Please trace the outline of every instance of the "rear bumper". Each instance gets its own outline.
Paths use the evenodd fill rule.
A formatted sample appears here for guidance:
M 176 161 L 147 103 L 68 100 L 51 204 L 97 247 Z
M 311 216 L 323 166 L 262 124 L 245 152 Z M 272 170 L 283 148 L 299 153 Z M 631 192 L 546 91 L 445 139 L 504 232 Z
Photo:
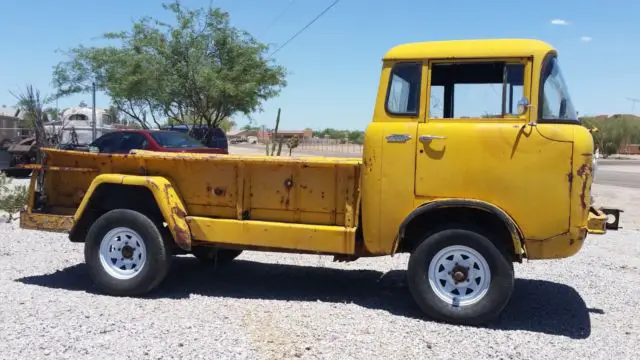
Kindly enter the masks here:
M 72 216 L 37 213 L 32 213 L 25 210 L 20 212 L 20 228 L 24 229 L 51 232 L 67 233 L 74 227 L 74 217 Z
M 601 208 L 597 209 L 592 206 L 589 211 L 588 219 L 587 224 L 587 232 L 591 234 L 605 234 L 607 230 L 617 230 L 621 227 L 619 225 L 620 213 L 623 211 L 618 209 Z

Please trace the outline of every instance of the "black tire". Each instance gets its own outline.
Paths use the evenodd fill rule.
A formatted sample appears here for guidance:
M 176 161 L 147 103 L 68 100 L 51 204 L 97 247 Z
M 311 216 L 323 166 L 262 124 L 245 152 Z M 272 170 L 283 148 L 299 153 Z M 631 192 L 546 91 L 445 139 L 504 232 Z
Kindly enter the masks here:
M 85 261 L 88 267 L 90 276 L 99 289 L 110 295 L 119 296 L 137 296 L 145 294 L 157 287 L 165 278 L 170 267 L 172 257 L 170 245 L 156 224 L 146 216 L 138 212 L 125 209 L 118 209 L 107 212 L 96 220 L 89 229 L 85 244 Z M 146 250 L 146 259 L 141 270 L 132 277 L 127 279 L 120 279 L 110 274 L 102 264 L 100 257 L 100 248 L 104 237 L 112 230 L 121 227 L 127 228 L 136 232 L 140 237 Z
M 231 262 L 241 254 L 243 250 L 227 249 L 223 249 L 214 247 L 204 246 L 198 246 L 192 248 L 192 254 L 199 260 L 204 264 L 209 265 L 222 266 L 227 264 Z
M 431 234 L 415 248 L 410 257 L 407 274 L 408 286 L 415 300 L 421 309 L 430 317 L 436 320 L 454 324 L 471 325 L 480 325 L 489 321 L 498 316 L 510 300 L 514 285 L 514 277 L 513 264 L 508 258 L 504 250 L 498 249 L 488 237 L 477 231 L 457 227 L 447 229 Z M 474 303 L 454 306 L 455 300 L 448 302 L 442 299 L 434 289 L 444 280 L 435 280 L 436 284 L 432 286 L 429 279 L 429 267 L 432 261 L 439 261 L 433 258 L 443 249 L 454 245 L 463 246 L 476 251 L 486 262 L 490 271 L 490 279 L 485 295 Z M 447 272 L 447 275 L 453 273 L 472 274 L 469 269 L 478 265 L 469 265 L 468 261 L 462 268 L 462 272 L 458 271 Z M 438 271 L 446 271 L 444 267 L 437 267 Z M 454 290 L 458 293 L 449 293 L 454 296 L 459 295 L 460 291 Z M 473 293 L 474 289 L 462 291 Z

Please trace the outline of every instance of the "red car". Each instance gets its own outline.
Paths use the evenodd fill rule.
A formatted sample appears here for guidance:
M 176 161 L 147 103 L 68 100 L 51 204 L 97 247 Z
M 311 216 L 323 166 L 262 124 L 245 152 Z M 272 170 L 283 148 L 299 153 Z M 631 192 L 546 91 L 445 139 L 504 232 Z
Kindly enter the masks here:
M 228 154 L 227 147 L 207 147 L 197 140 L 194 139 L 185 133 L 174 131 L 152 130 L 118 130 L 103 135 L 90 144 L 89 147 L 97 147 L 100 153 L 113 153 L 126 154 L 135 149 L 164 152 L 214 153 L 215 154 Z

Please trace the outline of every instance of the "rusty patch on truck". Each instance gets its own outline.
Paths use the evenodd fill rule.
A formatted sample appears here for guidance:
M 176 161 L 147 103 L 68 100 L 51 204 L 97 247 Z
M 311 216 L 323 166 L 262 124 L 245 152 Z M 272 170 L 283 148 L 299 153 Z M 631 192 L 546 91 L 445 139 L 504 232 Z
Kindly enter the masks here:
M 150 179 L 147 179 L 146 181 L 150 188 L 152 188 L 152 190 L 159 190 L 159 188 L 158 184 L 154 181 Z
M 190 234 L 188 230 L 189 229 L 184 229 L 177 224 L 175 224 L 172 229 L 175 235 L 175 241 L 178 246 L 184 249 L 190 249 Z
M 285 180 L 284 185 L 287 190 L 290 190 L 293 186 L 293 181 L 292 177 L 290 177 Z
M 585 210 L 587 207 L 586 199 L 587 183 L 590 176 L 592 172 L 592 168 L 591 164 L 582 164 L 575 174 L 582 178 L 582 183 L 580 196 L 581 204 L 582 209 Z
M 286 195 L 281 197 L 281 199 L 280 204 L 286 208 L 289 208 L 290 202 L 291 190 L 294 186 L 293 175 L 289 176 L 284 182 L 284 186 L 286 190 Z
M 224 196 L 226 193 L 226 189 L 218 187 L 216 187 L 213 191 L 216 196 Z
M 177 217 L 181 219 L 185 219 L 187 215 L 182 209 L 177 206 L 174 206 L 172 211 Z
M 75 224 L 73 216 L 69 216 L 46 214 L 29 213 L 24 211 L 20 213 L 20 228 L 27 229 L 56 232 L 67 232 L 71 230 Z

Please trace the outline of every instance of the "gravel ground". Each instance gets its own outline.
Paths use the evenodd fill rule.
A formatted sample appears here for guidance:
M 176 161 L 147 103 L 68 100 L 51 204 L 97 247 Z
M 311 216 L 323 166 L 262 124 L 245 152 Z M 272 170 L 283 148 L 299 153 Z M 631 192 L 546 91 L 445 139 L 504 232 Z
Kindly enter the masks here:
M 366 259 L 346 264 L 334 264 L 328 257 L 247 252 L 229 267 L 215 271 L 202 268 L 192 257 L 177 257 L 170 276 L 157 293 L 146 299 L 116 298 L 97 294 L 86 274 L 82 256 L 82 245 L 69 243 L 66 237 L 17 229 L 17 224 L 2 224 L 0 234 L 5 239 L 0 254 L 0 359 L 34 358 L 105 358 L 109 357 L 148 358 L 271 359 L 294 358 L 341 359 L 401 358 L 406 359 L 495 358 L 524 359 L 588 358 L 592 359 L 633 358 L 640 340 L 639 299 L 634 295 L 640 287 L 640 244 L 638 232 L 626 231 L 590 239 L 578 256 L 561 261 L 547 261 L 516 264 L 517 282 L 511 303 L 496 323 L 484 328 L 461 327 L 435 323 L 423 318 L 411 299 L 404 280 L 407 257 Z
M 449 359 L 453 358 L 550 359 L 629 359 L 637 357 L 637 346 L 640 342 L 640 298 L 636 296 L 640 287 L 640 233 L 627 226 L 622 231 L 591 237 L 578 255 L 565 260 L 532 262 L 515 265 L 517 280 L 512 300 L 500 318 L 488 327 L 476 328 L 440 324 L 424 319 L 411 298 L 404 280 L 407 256 L 364 259 L 345 264 L 332 263 L 330 257 L 246 252 L 227 268 L 215 270 L 203 268 L 191 256 L 177 257 L 170 275 L 159 290 L 148 298 L 116 298 L 98 294 L 88 278 L 82 258 L 83 245 L 69 243 L 66 236 L 22 230 L 13 224 L 0 224 L 0 236 L 4 239 L 0 251 L 0 359 L 148 358 L 267 359 L 299 358 L 308 359 Z M 640 193 L 636 190 L 597 186 L 597 197 L 618 193 L 616 206 L 626 205 L 623 219 L 637 219 L 640 213 L 637 205 L 627 201 Z

